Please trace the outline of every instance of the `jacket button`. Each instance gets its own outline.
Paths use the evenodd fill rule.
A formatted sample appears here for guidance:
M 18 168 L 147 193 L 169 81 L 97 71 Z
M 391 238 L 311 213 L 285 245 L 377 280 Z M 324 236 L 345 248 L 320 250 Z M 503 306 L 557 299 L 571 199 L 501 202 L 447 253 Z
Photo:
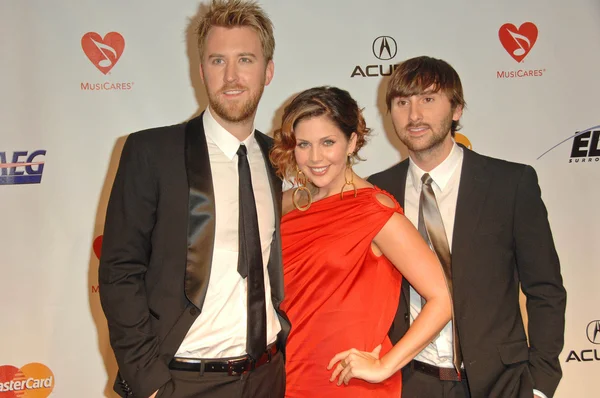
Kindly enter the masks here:
M 196 316 L 198 312 L 196 307 L 192 307 L 189 312 L 191 314 L 189 315 Z
M 409 319 L 409 314 L 407 313 L 405 313 L 404 318 L 405 321 L 408 321 Z

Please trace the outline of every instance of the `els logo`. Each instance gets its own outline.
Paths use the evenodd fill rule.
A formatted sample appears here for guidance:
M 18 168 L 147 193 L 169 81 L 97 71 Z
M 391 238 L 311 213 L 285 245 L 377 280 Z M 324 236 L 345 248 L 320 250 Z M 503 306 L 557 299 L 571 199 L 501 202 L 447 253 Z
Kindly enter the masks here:
M 36 150 L 29 154 L 27 151 L 16 151 L 12 154 L 12 158 L 7 157 L 7 152 L 0 152 L 0 185 L 36 184 L 40 184 L 45 162 L 40 158 L 46 155 L 46 150 Z
M 531 22 L 524 22 L 518 29 L 514 24 L 507 23 L 501 26 L 498 32 L 499 38 L 501 43 L 510 56 L 514 58 L 517 62 L 521 62 L 529 53 L 535 44 L 538 36 L 538 30 L 535 24 Z
M 543 153 L 536 159 L 539 159 L 557 147 L 570 140 L 573 140 L 570 154 L 569 163 L 600 163 L 600 124 L 578 132 L 573 135 L 563 140 Z
M 113 68 L 120 58 L 124 50 L 125 42 L 121 34 L 114 32 L 109 32 L 102 38 L 98 33 L 92 32 L 87 32 L 81 39 L 81 45 L 84 52 L 93 65 L 105 75 Z
M 54 388 L 55 381 L 53 373 L 48 367 L 40 363 L 30 363 L 20 368 L 20 369 L 10 365 L 6 365 L 0 366 L 0 396 L 3 398 L 46 398 L 51 394 Z

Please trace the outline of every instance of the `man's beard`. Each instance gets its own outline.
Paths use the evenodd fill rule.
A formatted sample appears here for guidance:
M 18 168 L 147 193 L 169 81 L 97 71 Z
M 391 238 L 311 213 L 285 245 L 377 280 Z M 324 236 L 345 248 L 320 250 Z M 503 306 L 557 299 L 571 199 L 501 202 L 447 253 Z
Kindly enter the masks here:
M 235 123 L 239 123 L 247 120 L 253 116 L 256 111 L 264 89 L 262 85 L 258 92 L 243 103 L 228 103 L 225 101 L 219 101 L 217 95 L 213 96 L 208 93 L 208 98 L 210 107 L 219 117 L 228 122 Z M 220 90 L 221 93 L 230 90 L 243 89 L 242 87 L 236 86 L 234 87 L 225 87 Z
M 451 129 L 453 120 L 453 113 L 450 113 L 447 118 L 441 121 L 436 130 L 430 124 L 422 123 L 408 123 L 405 127 L 403 137 L 400 137 L 401 141 L 405 144 L 408 149 L 414 152 L 421 152 L 430 151 L 441 145 L 445 140 Z M 411 139 L 407 129 L 411 128 L 415 128 L 418 127 L 428 127 L 431 133 L 426 141 Z

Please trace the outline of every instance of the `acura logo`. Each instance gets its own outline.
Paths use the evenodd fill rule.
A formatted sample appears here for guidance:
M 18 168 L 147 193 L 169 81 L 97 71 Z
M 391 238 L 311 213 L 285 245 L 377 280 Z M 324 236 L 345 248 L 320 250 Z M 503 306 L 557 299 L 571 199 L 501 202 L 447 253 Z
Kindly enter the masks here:
M 600 344 L 600 320 L 597 320 L 590 322 L 587 327 L 587 337 L 590 342 L 594 344 Z
M 379 36 L 373 41 L 372 48 L 373 53 L 375 57 L 381 60 L 389 60 L 395 57 L 397 53 L 397 44 L 394 38 L 387 36 Z

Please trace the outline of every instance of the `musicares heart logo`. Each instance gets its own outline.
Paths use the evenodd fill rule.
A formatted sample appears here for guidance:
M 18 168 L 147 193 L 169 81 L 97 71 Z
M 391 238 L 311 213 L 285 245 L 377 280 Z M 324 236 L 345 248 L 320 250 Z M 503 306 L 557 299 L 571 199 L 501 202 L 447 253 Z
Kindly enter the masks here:
M 498 32 L 500 41 L 505 49 L 517 62 L 521 62 L 526 57 L 533 47 L 538 37 L 538 30 L 535 24 L 531 22 L 525 22 L 517 29 L 515 25 L 508 23 L 501 26 Z
M 98 33 L 92 32 L 88 32 L 82 36 L 81 45 L 84 52 L 91 62 L 105 75 L 111 70 L 121 57 L 125 46 L 125 41 L 121 34 L 114 32 L 109 32 L 102 38 Z
M 93 250 L 97 258 L 100 259 L 102 247 L 103 237 L 103 235 L 99 235 L 101 236 L 96 237 L 93 242 Z

